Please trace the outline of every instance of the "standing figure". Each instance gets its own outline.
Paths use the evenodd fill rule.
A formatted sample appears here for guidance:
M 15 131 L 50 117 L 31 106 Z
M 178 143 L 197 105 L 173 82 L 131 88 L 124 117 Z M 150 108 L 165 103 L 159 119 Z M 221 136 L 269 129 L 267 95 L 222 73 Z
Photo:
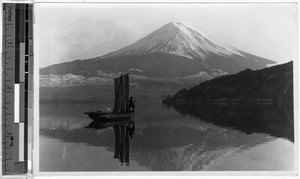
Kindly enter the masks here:
M 135 107 L 135 99 L 134 101 L 132 95 L 129 100 L 128 109 L 129 107 L 129 112 L 134 111 Z

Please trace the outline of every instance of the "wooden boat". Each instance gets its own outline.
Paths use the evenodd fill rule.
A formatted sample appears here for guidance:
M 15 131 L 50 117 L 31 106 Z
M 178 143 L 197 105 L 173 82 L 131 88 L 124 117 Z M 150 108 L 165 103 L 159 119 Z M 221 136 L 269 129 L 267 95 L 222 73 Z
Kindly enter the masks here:
M 109 127 L 113 127 L 114 131 L 115 139 L 115 151 L 114 158 L 118 158 L 122 166 L 124 162 L 127 165 L 129 165 L 129 137 L 132 138 L 135 133 L 134 115 L 134 111 L 129 111 L 129 74 L 122 75 L 122 73 L 120 77 L 114 79 L 115 91 L 115 96 L 114 107 L 112 112 L 105 112 L 98 110 L 97 111 L 85 112 L 93 121 L 86 128 L 94 128 L 100 130 Z
M 85 112 L 89 117 L 95 121 L 108 122 L 113 121 L 117 122 L 118 121 L 124 121 L 133 120 L 134 115 L 134 111 L 129 111 L 129 75 L 128 73 L 124 75 L 121 74 L 120 77 L 114 79 L 115 96 L 114 107 L 112 112 L 105 112 L 98 110 L 97 111 Z
M 126 120 L 133 119 L 133 112 L 123 113 L 107 113 L 100 111 L 93 111 L 89 112 L 85 112 L 85 114 L 87 114 L 91 119 L 96 120 L 100 120 L 104 122 L 108 121 L 117 120 Z

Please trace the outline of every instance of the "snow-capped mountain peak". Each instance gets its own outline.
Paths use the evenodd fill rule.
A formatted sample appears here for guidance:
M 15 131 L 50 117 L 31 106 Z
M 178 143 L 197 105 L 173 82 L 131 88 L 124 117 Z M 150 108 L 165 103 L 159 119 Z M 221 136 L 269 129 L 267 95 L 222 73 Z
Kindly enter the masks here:
M 196 59 L 200 58 L 204 61 L 209 54 L 216 54 L 224 56 L 236 55 L 243 56 L 238 50 L 228 45 L 223 44 L 206 35 L 186 26 L 179 22 L 171 22 L 154 31 L 147 36 L 136 42 L 126 47 L 106 55 L 102 56 L 102 58 L 131 55 L 139 55 L 155 53 L 161 52 L 162 53 L 167 53 L 175 55 L 180 56 L 186 57 L 190 59 Z
M 92 76 L 110 78 L 121 73 L 130 72 L 134 75 L 137 75 L 149 78 L 175 79 L 177 78 L 194 79 L 213 78 L 225 74 L 230 74 L 238 72 L 247 68 L 254 69 L 261 69 L 274 62 L 236 49 L 228 45 L 223 44 L 217 41 L 205 34 L 177 22 L 171 22 L 161 27 L 138 41 L 119 50 L 110 53 L 106 55 L 90 59 L 57 64 L 41 69 L 40 74 L 46 75 L 51 74 L 61 75 L 72 74 L 89 78 Z M 78 78 L 68 77 L 66 79 L 76 80 Z

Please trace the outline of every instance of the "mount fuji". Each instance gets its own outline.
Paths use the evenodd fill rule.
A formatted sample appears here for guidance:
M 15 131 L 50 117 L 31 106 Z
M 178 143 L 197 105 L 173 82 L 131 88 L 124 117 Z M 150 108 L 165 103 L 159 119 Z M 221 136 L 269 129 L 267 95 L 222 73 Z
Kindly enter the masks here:
M 190 77 L 205 74 L 211 76 L 215 76 L 234 73 L 248 68 L 255 69 L 260 69 L 265 67 L 269 64 L 273 64 L 275 62 L 246 53 L 228 45 L 220 43 L 209 36 L 199 32 L 180 23 L 171 22 L 154 31 L 140 40 L 128 46 L 121 49 L 96 58 L 85 60 L 78 60 L 49 66 L 40 70 L 40 74 L 44 75 L 49 74 L 66 74 L 70 73 L 74 75 L 93 76 L 97 76 L 103 74 L 121 73 L 130 70 L 139 75 L 155 78 L 167 78 Z
M 254 69 L 262 69 L 275 62 L 242 51 L 228 45 L 222 43 L 205 34 L 179 23 L 171 22 L 154 31 L 145 37 L 132 44 L 121 49 L 96 58 L 84 60 L 77 60 L 53 65 L 40 69 L 40 75 L 41 86 L 47 87 L 84 86 L 91 85 L 95 86 L 111 83 L 106 79 L 111 79 L 121 73 L 130 72 L 132 80 L 163 82 L 167 81 L 170 82 L 184 83 L 193 81 L 193 84 L 227 74 L 235 73 L 247 68 Z

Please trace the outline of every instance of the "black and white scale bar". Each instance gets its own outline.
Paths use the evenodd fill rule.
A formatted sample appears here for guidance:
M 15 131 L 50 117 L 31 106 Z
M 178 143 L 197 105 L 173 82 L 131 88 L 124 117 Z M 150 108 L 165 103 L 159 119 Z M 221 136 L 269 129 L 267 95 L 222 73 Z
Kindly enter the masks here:
M 24 174 L 28 172 L 28 168 L 31 169 L 28 164 L 28 156 L 31 152 L 32 138 L 30 138 L 28 134 L 30 128 L 32 131 L 32 123 L 33 109 L 32 111 L 33 92 L 32 88 L 33 82 L 33 57 L 32 18 L 32 4 L 23 4 L 3 3 L 3 54 L 2 58 L 3 72 L 3 87 L 2 92 L 3 96 L 2 107 L 3 114 L 2 119 L 2 140 L 3 146 L 2 151 L 3 155 L 2 166 L 2 175 L 9 175 Z M 31 126 L 28 125 L 31 120 Z M 31 141 L 29 146 L 28 144 L 30 139 Z

